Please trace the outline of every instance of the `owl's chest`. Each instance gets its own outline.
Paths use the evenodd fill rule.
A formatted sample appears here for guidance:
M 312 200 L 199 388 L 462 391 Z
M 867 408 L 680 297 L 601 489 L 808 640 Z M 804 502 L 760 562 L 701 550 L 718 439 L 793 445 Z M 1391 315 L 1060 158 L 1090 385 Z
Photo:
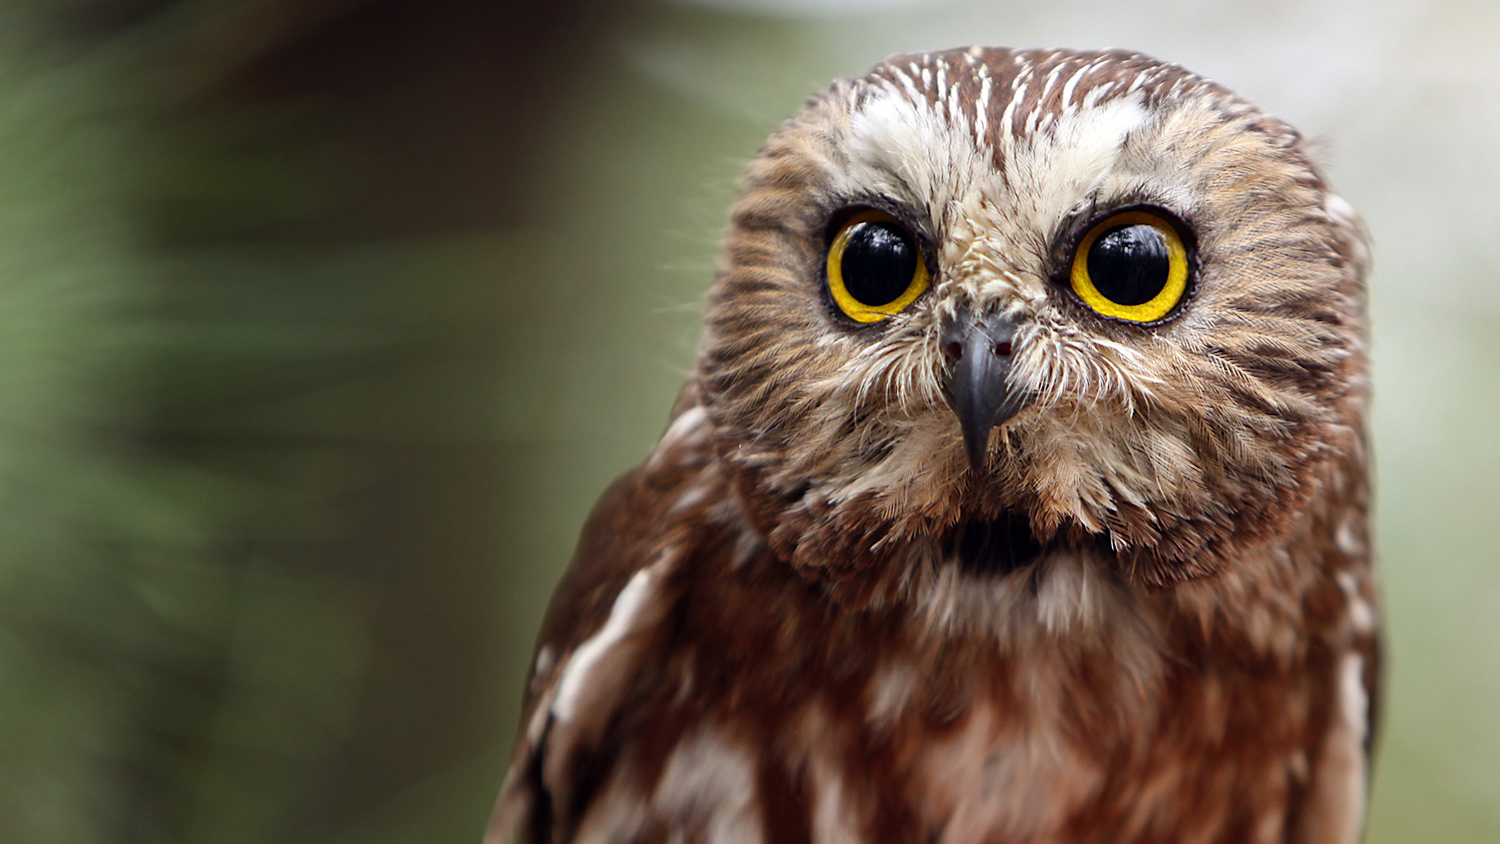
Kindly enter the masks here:
M 753 565 L 685 587 L 661 638 L 660 661 L 642 668 L 622 727 L 622 762 L 655 776 L 651 804 L 671 828 L 737 830 L 749 841 L 1061 841 L 1284 840 L 1289 813 L 1306 779 L 1313 672 L 1207 648 L 1160 615 L 1162 602 L 1136 599 L 1094 578 L 1083 560 L 1051 559 L 1014 593 L 960 576 L 936 589 L 925 607 L 847 613 L 810 586 Z M 982 604 L 1010 615 L 987 625 L 963 621 Z

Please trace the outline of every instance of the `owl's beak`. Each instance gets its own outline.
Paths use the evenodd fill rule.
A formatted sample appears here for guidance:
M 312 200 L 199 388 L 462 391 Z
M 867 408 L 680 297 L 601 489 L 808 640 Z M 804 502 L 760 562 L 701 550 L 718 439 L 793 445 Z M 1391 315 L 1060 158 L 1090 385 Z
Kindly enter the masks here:
M 975 473 L 987 468 L 989 434 L 993 428 L 1015 415 L 1024 406 L 1024 397 L 1008 381 L 1013 358 L 1012 344 L 1016 333 L 1014 321 L 1002 314 L 978 316 L 962 310 L 944 329 L 941 346 L 949 368 L 945 388 L 946 396 L 960 423 L 970 464 Z

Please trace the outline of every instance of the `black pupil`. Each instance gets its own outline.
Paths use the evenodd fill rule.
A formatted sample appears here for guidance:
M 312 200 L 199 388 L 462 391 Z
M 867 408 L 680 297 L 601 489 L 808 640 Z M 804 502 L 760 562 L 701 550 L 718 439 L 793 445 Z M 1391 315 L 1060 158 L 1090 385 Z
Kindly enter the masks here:
M 864 305 L 876 307 L 891 304 L 906 292 L 916 273 L 919 259 L 917 247 L 910 235 L 897 224 L 885 222 L 864 222 L 856 225 L 849 234 L 840 262 L 844 287 L 853 298 Z
M 1167 242 L 1160 231 L 1150 225 L 1126 225 L 1109 229 L 1094 240 L 1087 257 L 1088 276 L 1099 293 L 1114 303 L 1128 306 L 1144 304 L 1157 296 L 1165 286 L 1170 275 L 1171 263 Z

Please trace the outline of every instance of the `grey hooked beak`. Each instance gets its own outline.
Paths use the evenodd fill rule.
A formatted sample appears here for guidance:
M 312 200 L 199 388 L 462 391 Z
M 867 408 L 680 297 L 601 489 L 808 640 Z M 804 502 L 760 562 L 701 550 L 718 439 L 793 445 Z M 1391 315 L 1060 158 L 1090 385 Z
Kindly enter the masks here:
M 1013 359 L 1014 322 L 1001 314 L 978 316 L 963 310 L 944 327 L 941 346 L 948 365 L 945 394 L 960 423 L 971 468 L 977 472 L 987 468 L 988 439 L 991 430 L 1013 416 L 1024 406 L 1024 396 L 1008 381 Z

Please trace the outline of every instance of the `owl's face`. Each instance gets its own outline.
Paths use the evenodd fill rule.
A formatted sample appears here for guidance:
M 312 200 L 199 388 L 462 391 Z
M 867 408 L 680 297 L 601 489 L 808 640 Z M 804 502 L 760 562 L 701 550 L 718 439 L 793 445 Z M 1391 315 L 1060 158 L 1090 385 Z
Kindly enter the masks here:
M 1357 453 L 1364 384 L 1361 338 L 1363 248 L 1357 220 L 1308 162 L 1295 131 L 1212 83 L 1135 54 L 976 50 L 891 59 L 862 79 L 837 84 L 780 128 L 749 169 L 710 306 L 698 381 L 723 454 L 741 474 L 740 488 L 781 552 L 811 570 L 834 558 L 877 569 L 923 557 L 939 565 L 980 530 L 1024 528 L 1024 543 L 1095 547 L 1128 575 L 1159 585 L 1215 572 L 1232 557 L 1229 546 L 1273 537 L 1313 491 L 1316 464 Z

